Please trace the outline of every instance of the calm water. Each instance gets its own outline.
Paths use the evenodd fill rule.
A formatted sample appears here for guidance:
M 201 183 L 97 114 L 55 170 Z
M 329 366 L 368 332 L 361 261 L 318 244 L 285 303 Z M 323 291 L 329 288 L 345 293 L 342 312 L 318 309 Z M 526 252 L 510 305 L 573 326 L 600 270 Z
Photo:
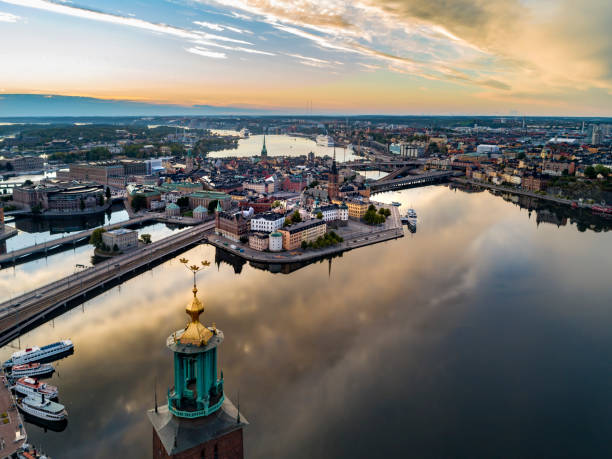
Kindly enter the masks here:
M 314 141 L 307 138 L 298 137 L 294 137 L 286 135 L 265 135 L 268 156 L 295 156 L 306 155 L 310 152 L 314 152 L 316 156 L 333 156 L 334 147 L 326 147 L 317 145 Z M 238 157 L 260 156 L 264 135 L 253 135 L 248 138 L 238 140 L 238 148 L 211 152 L 207 156 L 212 158 L 233 156 Z M 339 162 L 347 161 L 360 158 L 353 154 L 352 150 L 336 147 L 336 157 Z M 228 134 L 237 135 L 235 131 L 216 131 L 222 134 Z
M 79 271 L 82 267 L 76 265 L 91 266 L 94 248 L 87 244 L 42 258 L 37 259 L 0 270 L 0 292 L 6 292 L 6 297 L 11 298 Z M 155 223 L 135 228 L 139 234 L 150 234 L 153 242 L 155 242 L 185 228 L 163 223 Z M 0 295 L 0 300 L 5 300 L 4 295 Z
M 404 238 L 349 252 L 331 262 L 314 263 L 285 276 L 244 265 L 238 275 L 230 264 L 214 265 L 198 279 L 205 307 L 204 322 L 214 323 L 226 333 L 220 356 L 228 396 L 235 400 L 239 390 L 241 410 L 250 423 L 245 435 L 246 454 L 249 458 L 278 457 L 607 457 L 611 454 L 612 416 L 612 286 L 612 234 L 578 227 L 571 219 L 532 212 L 488 193 L 468 194 L 439 186 L 376 195 L 377 201 L 398 201 L 415 208 L 419 216 L 419 231 Z M 165 347 L 166 336 L 186 323 L 184 308 L 190 297 L 190 276 L 176 258 L 103 294 L 21 337 L 21 345 L 41 344 L 68 337 L 74 340 L 77 352 L 61 362 L 51 382 L 60 387 L 60 400 L 69 410 L 68 428 L 59 434 L 28 425 L 29 439 L 55 457 L 79 458 L 151 457 L 151 429 L 144 411 L 153 406 L 155 380 L 160 400 L 171 381 L 171 354 Z M 185 253 L 190 260 L 215 259 L 215 250 L 201 245 Z M 3 359 L 13 351 L 4 347 Z

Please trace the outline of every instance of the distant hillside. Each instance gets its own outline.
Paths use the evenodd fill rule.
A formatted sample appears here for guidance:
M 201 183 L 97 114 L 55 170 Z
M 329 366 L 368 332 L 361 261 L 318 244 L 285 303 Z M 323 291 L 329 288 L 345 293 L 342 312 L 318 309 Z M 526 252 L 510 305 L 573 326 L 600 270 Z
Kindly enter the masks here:
M 252 115 L 273 114 L 269 111 L 237 107 L 224 107 L 204 105 L 183 106 L 167 104 L 155 104 L 140 102 L 117 100 L 109 100 L 85 97 L 50 95 L 18 94 L 0 94 L 0 118 L 17 117 L 52 117 L 63 116 L 67 117 L 78 116 L 160 116 L 187 115 Z

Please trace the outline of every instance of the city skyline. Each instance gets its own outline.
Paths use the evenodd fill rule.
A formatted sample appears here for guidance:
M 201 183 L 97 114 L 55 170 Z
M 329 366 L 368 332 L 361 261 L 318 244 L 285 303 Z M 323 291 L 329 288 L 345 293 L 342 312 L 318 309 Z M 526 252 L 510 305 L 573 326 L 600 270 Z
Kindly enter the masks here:
M 299 114 L 439 114 L 612 116 L 612 42 L 607 20 L 612 13 L 612 5 L 602 0 L 583 1 L 579 9 L 567 0 L 557 2 L 528 0 L 502 1 L 459 0 L 450 4 L 444 1 L 400 0 L 346 2 L 245 0 L 125 2 L 108 1 L 101 7 L 90 1 L 56 3 L 42 0 L 0 0 L 0 39 L 11 44 L 2 50 L 3 72 L 0 82 L 0 115 L 3 94 L 60 95 L 183 106 L 206 105 Z

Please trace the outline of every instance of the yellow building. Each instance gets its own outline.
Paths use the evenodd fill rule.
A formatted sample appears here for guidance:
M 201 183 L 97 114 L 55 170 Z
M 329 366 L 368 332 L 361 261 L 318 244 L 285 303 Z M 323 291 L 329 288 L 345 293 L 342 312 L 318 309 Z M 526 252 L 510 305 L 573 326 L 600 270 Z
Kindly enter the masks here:
M 341 205 L 343 202 L 347 205 L 348 209 L 349 218 L 358 219 L 364 218 L 363 217 L 367 211 L 370 204 L 369 200 L 349 199 L 343 201 L 335 198 L 332 202 L 335 204 Z
M 283 241 L 283 248 L 286 250 L 292 250 L 300 247 L 302 242 L 311 242 L 326 234 L 327 226 L 323 220 L 313 219 L 285 227 L 278 230 L 281 233 Z

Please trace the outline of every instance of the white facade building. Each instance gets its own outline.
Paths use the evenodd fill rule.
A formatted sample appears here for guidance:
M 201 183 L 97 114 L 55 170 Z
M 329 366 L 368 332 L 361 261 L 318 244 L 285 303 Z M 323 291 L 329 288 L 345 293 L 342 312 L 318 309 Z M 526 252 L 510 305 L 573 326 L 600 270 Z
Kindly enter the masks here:
M 283 240 L 282 234 L 278 232 L 274 232 L 269 235 L 269 250 L 273 252 L 278 252 L 282 250 L 282 246 Z
M 285 216 L 286 215 L 272 212 L 266 212 L 255 216 L 250 220 L 251 226 L 251 231 L 256 232 L 260 232 L 269 233 L 275 231 L 283 226 L 285 220 Z

